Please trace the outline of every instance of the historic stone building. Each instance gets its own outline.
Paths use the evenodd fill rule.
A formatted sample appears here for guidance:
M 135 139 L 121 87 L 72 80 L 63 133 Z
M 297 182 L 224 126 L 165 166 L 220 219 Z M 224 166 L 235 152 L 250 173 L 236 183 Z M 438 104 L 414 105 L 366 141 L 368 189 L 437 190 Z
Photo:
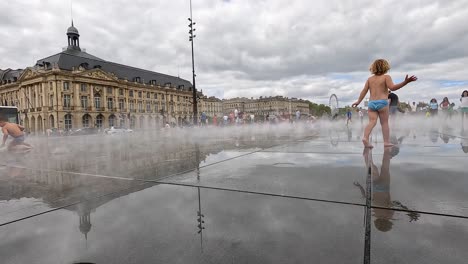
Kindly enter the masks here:
M 216 113 L 217 117 L 219 117 L 223 115 L 223 104 L 222 100 L 213 96 L 210 97 L 204 96 L 201 93 L 200 99 L 197 106 L 198 106 L 198 113 L 200 114 L 204 111 L 208 117 L 212 118 Z
M 20 121 L 29 131 L 42 133 L 49 128 L 70 129 L 86 127 L 106 128 L 111 126 L 137 128 L 149 128 L 159 126 L 165 119 L 176 120 L 180 123 L 183 119 L 192 120 L 192 85 L 189 81 L 176 77 L 106 61 L 81 50 L 79 43 L 79 32 L 73 25 L 67 29 L 68 47 L 60 53 L 38 60 L 36 64 L 23 70 L 0 70 L 0 99 L 2 105 L 17 106 L 20 113 Z
M 309 101 L 295 98 L 291 98 L 280 96 L 275 96 L 273 97 L 261 97 L 257 99 L 239 98 L 235 98 L 231 99 L 223 100 L 223 108 L 224 114 L 228 114 L 236 109 L 241 112 L 252 114 L 258 117 L 264 117 L 268 115 L 283 116 L 288 116 L 293 113 L 293 116 L 298 109 L 301 113 L 301 115 L 309 116 Z
M 239 112 L 250 112 L 248 111 L 247 111 L 246 104 L 247 104 L 254 101 L 253 99 L 249 99 L 244 97 L 235 97 L 237 98 L 225 99 L 222 101 L 224 114 L 227 115 L 230 113 L 235 111 L 236 108 Z

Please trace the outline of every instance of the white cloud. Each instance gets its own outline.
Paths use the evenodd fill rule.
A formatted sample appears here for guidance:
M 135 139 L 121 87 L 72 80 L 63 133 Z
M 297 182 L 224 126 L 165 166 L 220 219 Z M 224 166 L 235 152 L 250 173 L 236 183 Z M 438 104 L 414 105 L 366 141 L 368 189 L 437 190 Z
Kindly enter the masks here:
M 445 81 L 467 81 L 466 68 L 468 61 L 468 7 L 464 0 L 436 1 L 351 1 L 328 0 L 260 1 L 236 0 L 229 1 L 213 0 L 193 1 L 194 19 L 197 23 L 195 51 L 197 86 L 207 94 L 224 97 L 281 95 L 306 98 L 325 104 L 330 93 L 336 93 L 344 105 L 355 100 L 368 75 L 367 68 L 374 58 L 386 57 L 392 64 L 391 73 L 395 80 L 401 80 L 406 73 L 417 74 L 420 80 L 398 92 L 402 101 L 440 99 L 447 94 L 452 101 L 457 101 L 462 90 L 467 88 L 466 82 L 453 85 Z M 74 1 L 74 21 L 81 34 L 80 44 L 90 53 L 104 59 L 191 79 L 191 63 L 188 27 L 189 6 L 187 0 L 161 1 L 140 0 L 130 2 L 122 0 L 110 1 Z M 69 1 L 53 0 L 1 1 L 0 34 L 2 41 L 0 48 L 0 68 L 22 68 L 33 65 L 35 60 L 59 52 L 66 43 L 65 32 L 70 23 L 70 10 Z

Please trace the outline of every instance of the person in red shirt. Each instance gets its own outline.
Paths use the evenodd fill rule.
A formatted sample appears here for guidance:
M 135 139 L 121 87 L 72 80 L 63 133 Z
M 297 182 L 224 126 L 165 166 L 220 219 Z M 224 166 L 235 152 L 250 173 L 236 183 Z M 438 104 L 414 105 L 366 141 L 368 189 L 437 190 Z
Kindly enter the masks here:
M 213 118 L 213 124 L 214 126 L 218 126 L 217 115 L 215 114 Z

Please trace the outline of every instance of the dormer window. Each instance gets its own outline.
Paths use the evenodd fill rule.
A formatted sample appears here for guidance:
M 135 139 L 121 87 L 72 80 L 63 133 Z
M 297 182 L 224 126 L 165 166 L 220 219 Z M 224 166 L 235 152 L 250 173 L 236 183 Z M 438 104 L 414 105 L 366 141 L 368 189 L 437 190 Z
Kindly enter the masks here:
M 100 69 L 103 67 L 100 65 L 95 65 L 93 68 L 97 69 L 95 68 Z
M 170 81 L 169 83 L 168 81 L 166 84 L 165 82 L 165 87 L 170 87 L 171 85 Z
M 80 66 L 81 67 L 85 69 L 88 69 L 89 65 L 89 64 L 85 62 L 86 63 L 81 63 Z
M 141 83 L 141 78 L 139 77 L 134 77 L 134 82 Z
M 153 85 L 157 85 L 157 84 L 156 80 L 150 80 L 150 84 Z
M 184 85 L 180 85 L 177 87 L 181 90 L 185 89 L 184 88 Z

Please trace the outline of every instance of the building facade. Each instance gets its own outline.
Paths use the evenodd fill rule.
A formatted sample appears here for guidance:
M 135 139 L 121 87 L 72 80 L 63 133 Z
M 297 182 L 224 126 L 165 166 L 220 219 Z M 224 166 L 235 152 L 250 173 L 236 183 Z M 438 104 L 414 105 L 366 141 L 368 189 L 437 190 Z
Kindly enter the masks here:
M 261 97 L 257 99 L 239 98 L 235 98 L 231 99 L 223 100 L 223 108 L 224 114 L 228 114 L 236 109 L 241 112 L 254 115 L 259 118 L 265 117 L 268 115 L 282 116 L 287 117 L 291 114 L 295 114 L 298 109 L 301 113 L 301 115 L 308 116 L 309 114 L 309 101 L 296 98 L 291 98 L 280 96 L 275 96 L 273 97 Z
M 53 128 L 66 130 L 85 127 L 107 128 L 112 126 L 117 127 L 144 128 L 158 127 L 166 120 L 175 120 L 181 124 L 182 119 L 192 120 L 193 116 L 192 105 L 192 85 L 189 81 L 176 77 L 106 61 L 81 50 L 79 43 L 79 32 L 73 25 L 67 31 L 68 47 L 59 53 L 37 61 L 36 65 L 25 69 L 11 70 L 0 70 L 0 95 L 1 105 L 17 106 L 19 110 L 21 123 L 32 133 L 44 133 L 46 129 Z
M 235 111 L 236 108 L 239 112 L 247 112 L 247 107 L 245 106 L 253 101 L 253 99 L 249 99 L 244 97 L 235 97 L 237 98 L 226 99 L 222 100 L 223 109 L 223 113 L 226 115 L 230 115 L 228 114 Z
M 201 95 L 197 107 L 198 105 L 198 113 L 200 114 L 204 111 L 206 115 L 211 118 L 215 116 L 215 115 L 218 117 L 223 116 L 223 104 L 222 100 L 213 96 L 209 97 Z

